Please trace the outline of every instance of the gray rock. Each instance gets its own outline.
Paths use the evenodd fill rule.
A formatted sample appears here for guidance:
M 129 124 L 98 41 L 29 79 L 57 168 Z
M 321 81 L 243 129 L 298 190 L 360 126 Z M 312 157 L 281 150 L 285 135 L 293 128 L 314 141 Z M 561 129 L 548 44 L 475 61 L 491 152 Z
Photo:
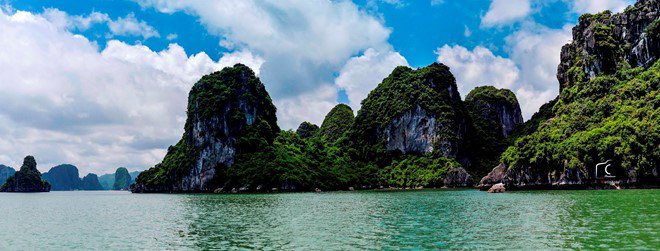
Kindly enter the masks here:
M 488 189 L 488 192 L 491 193 L 501 193 L 506 191 L 505 185 L 502 183 L 497 183 Z
M 660 17 L 660 2 L 656 0 L 639 0 L 633 7 L 624 12 L 611 15 L 605 15 L 597 21 L 595 16 L 582 16 L 577 26 L 573 28 L 573 42 L 562 47 L 561 54 L 561 62 L 558 68 L 557 76 L 560 83 L 560 90 L 568 86 L 571 82 L 569 71 L 577 62 L 573 57 L 578 56 L 589 78 L 594 78 L 602 73 L 613 73 L 621 58 L 632 67 L 642 66 L 647 68 L 660 57 L 660 40 L 646 33 L 646 27 L 652 22 Z M 598 41 L 602 41 L 596 31 L 599 24 L 608 27 L 612 26 L 610 37 L 614 39 L 615 49 L 599 45 Z
M 472 186 L 473 182 L 472 178 L 463 168 L 459 167 L 451 167 L 447 172 L 443 181 L 445 187 L 467 187 Z

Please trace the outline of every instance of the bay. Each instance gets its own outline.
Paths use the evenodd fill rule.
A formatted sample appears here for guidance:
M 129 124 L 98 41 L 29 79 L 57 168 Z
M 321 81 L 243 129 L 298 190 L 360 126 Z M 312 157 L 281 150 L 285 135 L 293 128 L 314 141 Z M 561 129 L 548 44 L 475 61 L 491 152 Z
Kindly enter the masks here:
M 522 249 L 526 250 L 595 249 L 655 250 L 660 249 L 660 190 L 521 191 L 493 194 L 470 189 L 430 189 L 410 191 L 372 191 L 260 194 L 132 194 L 128 192 L 110 191 L 86 192 L 81 191 L 26 194 L 0 193 L 0 250 L 59 250 L 63 249 L 142 250 L 254 249 L 339 250 L 386 249 Z

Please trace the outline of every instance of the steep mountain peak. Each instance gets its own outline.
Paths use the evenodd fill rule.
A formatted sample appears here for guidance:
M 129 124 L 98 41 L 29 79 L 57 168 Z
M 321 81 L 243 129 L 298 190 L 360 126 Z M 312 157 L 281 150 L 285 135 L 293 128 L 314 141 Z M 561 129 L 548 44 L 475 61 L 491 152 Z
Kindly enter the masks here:
M 584 14 L 579 18 L 579 22 L 573 29 L 573 41 L 561 48 L 561 62 L 558 68 L 557 76 L 562 90 L 573 83 L 579 82 L 588 79 L 592 79 L 601 74 L 611 74 L 623 67 L 633 67 L 642 66 L 647 68 L 653 64 L 660 55 L 660 41 L 659 37 L 660 31 L 659 14 L 660 0 L 640 0 L 633 6 L 629 6 L 624 12 L 613 14 L 609 11 L 593 14 Z

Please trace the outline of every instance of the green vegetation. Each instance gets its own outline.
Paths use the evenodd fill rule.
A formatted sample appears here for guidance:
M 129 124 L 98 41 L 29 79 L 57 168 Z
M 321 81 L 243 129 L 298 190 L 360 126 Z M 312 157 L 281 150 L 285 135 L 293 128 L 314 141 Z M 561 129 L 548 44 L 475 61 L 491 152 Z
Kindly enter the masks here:
M 515 107 L 519 106 L 518 100 L 513 92 L 507 89 L 498 89 L 492 86 L 479 86 L 472 90 L 466 96 L 465 100 L 466 104 L 469 103 L 473 103 L 479 101 L 495 104 L 496 103 L 502 103 L 506 105 L 511 107 Z
M 131 177 L 127 169 L 123 167 L 121 167 L 116 170 L 115 175 L 115 181 L 113 185 L 113 190 L 127 190 L 131 184 Z
M 650 24 L 649 24 L 645 30 L 645 31 L 652 39 L 656 40 L 660 39 L 660 19 L 656 19 Z
M 354 115 L 352 109 L 348 105 L 342 104 L 338 104 L 326 115 L 322 124 L 319 131 L 320 137 L 330 142 L 334 142 L 348 132 L 352 125 L 354 120 Z
M 212 138 L 217 141 L 230 142 L 236 151 L 236 160 L 257 158 L 269 152 L 272 144 L 279 131 L 276 120 L 276 109 L 264 86 L 251 69 L 244 65 L 238 64 L 233 67 L 227 67 L 220 71 L 202 77 L 193 87 L 189 94 L 187 112 L 188 116 L 185 126 L 185 132 L 181 140 L 175 145 L 170 147 L 163 161 L 155 166 L 141 173 L 136 179 L 136 183 L 154 190 L 171 190 L 175 189 L 174 185 L 190 174 L 192 166 L 198 159 L 201 146 L 193 144 L 207 145 L 212 143 L 207 141 L 200 142 L 197 140 L 208 140 Z M 218 180 L 235 176 L 224 165 L 215 167 Z M 199 135 L 193 135 L 196 129 Z
M 458 95 L 455 80 L 448 67 L 442 64 L 435 63 L 426 67 L 414 70 L 408 67 L 399 66 L 373 90 L 370 93 L 366 99 L 362 101 L 362 107 L 358 113 L 353 129 L 354 136 L 356 136 L 358 141 L 374 143 L 373 139 L 378 139 L 376 131 L 383 128 L 395 118 L 418 105 L 430 113 L 436 114 L 443 120 L 438 123 L 456 124 L 458 120 L 466 114 L 461 103 L 460 97 L 453 96 Z M 446 136 L 458 137 L 449 127 Z
M 26 156 L 22 165 L 19 171 L 15 172 L 15 174 L 7 179 L 6 183 L 0 187 L 0 192 L 46 192 L 50 191 L 50 184 L 46 181 L 41 179 L 41 173 L 36 169 L 37 165 L 36 161 L 33 156 Z
M 512 140 L 503 134 L 501 117 L 499 113 L 505 113 L 497 109 L 506 109 L 507 116 L 514 116 L 514 111 L 519 111 L 519 105 L 516 97 L 514 93 L 507 89 L 498 89 L 492 86 L 480 86 L 472 90 L 465 98 L 465 105 L 470 114 L 473 126 L 470 138 L 470 146 L 471 166 L 470 171 L 476 177 L 481 177 L 488 173 L 492 168 L 498 165 L 500 156 L 505 149 L 512 144 Z
M 426 67 L 414 70 L 408 67 L 399 66 L 374 89 L 362 103 L 362 107 L 358 113 L 350 133 L 351 145 L 347 151 L 351 154 L 352 159 L 361 169 L 363 186 L 405 186 L 409 187 L 422 186 L 436 186 L 441 184 L 442 177 L 449 165 L 460 166 L 452 157 L 462 157 L 464 153 L 459 149 L 464 141 L 461 135 L 468 116 L 457 91 L 455 79 L 446 65 L 434 63 Z M 416 107 L 417 105 L 436 118 L 436 124 L 441 125 L 431 130 L 439 129 L 436 133 L 439 137 L 434 143 L 433 151 L 429 153 L 403 154 L 399 151 L 388 151 L 383 131 L 393 120 Z
M 319 128 L 318 126 L 309 122 L 305 121 L 304 122 L 300 124 L 296 132 L 302 139 L 305 139 L 316 136 L 318 132 Z
M 329 142 L 319 137 L 314 137 L 303 139 L 296 133 L 292 131 L 281 131 L 272 146 L 268 146 L 266 150 L 248 155 L 237 156 L 236 163 L 229 168 L 228 180 L 240 184 L 247 184 L 252 185 L 251 189 L 256 189 L 258 185 L 288 190 L 310 190 L 316 188 L 325 189 L 345 189 L 358 178 L 349 158 L 342 151 L 338 144 Z
M 0 184 L 5 184 L 6 180 L 10 177 L 14 175 L 15 171 L 16 170 L 12 168 L 4 165 L 0 165 Z
M 442 187 L 445 175 L 452 166 L 460 166 L 460 164 L 453 159 L 440 156 L 426 156 L 410 155 L 398 159 L 394 159 L 390 165 L 386 166 L 377 172 L 387 186 L 406 188 L 412 188 L 421 186 L 428 187 Z
M 639 174 L 647 174 L 660 163 L 660 149 L 656 146 L 660 139 L 660 97 L 658 92 L 660 81 L 660 63 L 656 62 L 653 66 L 646 70 L 642 68 L 622 68 L 613 74 L 600 76 L 593 79 L 573 84 L 568 88 L 563 89 L 553 109 L 554 116 L 542 123 L 538 123 L 538 127 L 534 133 L 519 138 L 514 145 L 506 150 L 501 160 L 513 168 L 528 166 L 545 167 L 554 170 L 561 170 L 565 167 L 581 170 L 584 174 L 590 172 L 587 168 L 605 160 L 610 159 L 614 161 L 615 172 L 622 174 L 634 169 Z

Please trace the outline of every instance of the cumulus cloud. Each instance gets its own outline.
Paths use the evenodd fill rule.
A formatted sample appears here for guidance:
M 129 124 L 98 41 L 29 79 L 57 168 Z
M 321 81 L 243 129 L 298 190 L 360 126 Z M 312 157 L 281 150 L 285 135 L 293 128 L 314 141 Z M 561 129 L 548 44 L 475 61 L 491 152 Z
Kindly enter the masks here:
M 170 44 L 167 49 L 157 52 L 141 45 L 130 45 L 116 40 L 108 41 L 106 48 L 100 51 L 96 44 L 79 35 L 69 32 L 67 23 L 59 23 L 47 15 L 19 11 L 14 13 L 0 12 L 0 30 L 4 31 L 0 39 L 0 81 L 1 85 L 0 104 L 0 162 L 18 167 L 23 157 L 28 154 L 36 156 L 41 171 L 47 171 L 51 166 L 62 163 L 77 164 L 83 174 L 88 172 L 103 173 L 110 172 L 120 166 L 126 166 L 132 169 L 143 169 L 160 162 L 168 145 L 176 143 L 182 133 L 185 116 L 187 93 L 194 82 L 203 75 L 238 62 L 243 62 L 257 70 L 263 61 L 247 51 L 242 51 L 226 54 L 218 61 L 213 61 L 204 53 L 187 56 L 183 48 L 176 44 Z
M 199 16 L 200 21 L 212 33 L 222 37 L 221 46 L 234 49 L 246 49 L 260 56 L 265 60 L 261 68 L 261 77 L 271 95 L 276 102 L 291 104 L 288 108 L 279 107 L 278 112 L 281 128 L 295 128 L 304 119 L 319 124 L 328 110 L 312 110 L 325 106 L 325 90 L 336 89 L 334 82 L 335 75 L 350 58 L 369 48 L 381 51 L 389 50 L 390 46 L 387 40 L 391 31 L 383 26 L 380 20 L 359 9 L 355 4 L 349 1 L 250 1 L 238 0 L 230 1 L 175 1 L 141 0 L 142 6 L 150 6 L 167 13 L 182 11 Z M 309 103 L 302 103 L 300 96 L 312 96 L 324 93 L 317 98 L 308 99 Z M 310 118 L 292 119 L 290 114 L 309 114 Z
M 335 81 L 337 86 L 345 91 L 349 100 L 349 104 L 355 113 L 359 110 L 361 102 L 369 93 L 372 90 L 398 66 L 408 66 L 406 59 L 397 52 L 391 51 L 380 52 L 369 47 L 362 55 L 351 58 L 342 68 L 339 75 Z
M 458 45 L 453 46 L 446 45 L 436 50 L 438 62 L 448 65 L 457 81 L 458 88 L 461 95 L 465 97 L 474 87 L 486 85 L 492 85 L 499 88 L 510 88 L 518 81 L 520 73 L 518 68 L 512 60 L 495 55 L 488 49 L 479 45 L 472 50 Z
M 173 33 L 171 33 L 167 35 L 166 38 L 166 39 L 172 41 L 170 40 L 174 40 L 178 38 L 178 35 Z
M 481 19 L 481 27 L 490 27 L 509 24 L 521 19 L 529 15 L 532 11 L 531 4 L 530 0 L 493 0 L 491 3 L 487 12 Z
M 108 27 L 112 33 L 112 34 L 116 35 L 127 36 L 125 35 L 141 36 L 145 39 L 152 37 L 160 37 L 159 33 L 151 26 L 144 21 L 138 20 L 135 17 L 133 13 L 132 13 L 123 18 L 121 16 L 116 20 L 108 22 Z
M 558 65 L 560 61 L 560 55 L 561 47 L 571 41 L 571 25 L 566 25 L 561 29 L 552 29 L 536 24 L 525 25 L 521 30 L 508 36 L 505 40 L 511 58 L 520 68 L 520 76 L 516 91 L 519 96 L 519 101 L 525 105 L 520 107 L 528 119 L 543 104 L 558 95 L 559 85 L 556 75 Z
M 620 12 L 624 10 L 628 6 L 634 4 L 635 0 L 575 0 L 569 3 L 569 4 L 574 12 L 579 13 L 596 13 L 608 10 L 615 12 Z
M 471 50 L 458 45 L 454 46 L 445 45 L 437 50 L 438 61 L 447 64 L 456 78 L 460 93 L 464 96 L 476 86 L 487 85 L 492 85 L 499 88 L 508 88 L 515 92 L 520 103 L 523 116 L 528 119 L 537 111 L 540 106 L 557 96 L 559 83 L 556 77 L 556 70 L 560 60 L 561 47 L 571 40 L 571 26 L 567 25 L 560 29 L 552 29 L 536 24 L 524 24 L 520 30 L 506 37 L 506 49 L 510 57 L 495 56 L 489 49 L 479 46 Z
M 142 20 L 138 20 L 132 12 L 125 17 L 120 17 L 115 20 L 111 19 L 108 14 L 97 12 L 93 12 L 86 16 L 80 15 L 70 15 L 58 9 L 50 8 L 46 8 L 42 16 L 44 17 L 56 26 L 66 28 L 70 30 L 84 31 L 96 24 L 106 24 L 112 35 L 127 36 L 137 36 L 146 39 L 153 37 L 160 37 L 160 36 L 156 29 Z

